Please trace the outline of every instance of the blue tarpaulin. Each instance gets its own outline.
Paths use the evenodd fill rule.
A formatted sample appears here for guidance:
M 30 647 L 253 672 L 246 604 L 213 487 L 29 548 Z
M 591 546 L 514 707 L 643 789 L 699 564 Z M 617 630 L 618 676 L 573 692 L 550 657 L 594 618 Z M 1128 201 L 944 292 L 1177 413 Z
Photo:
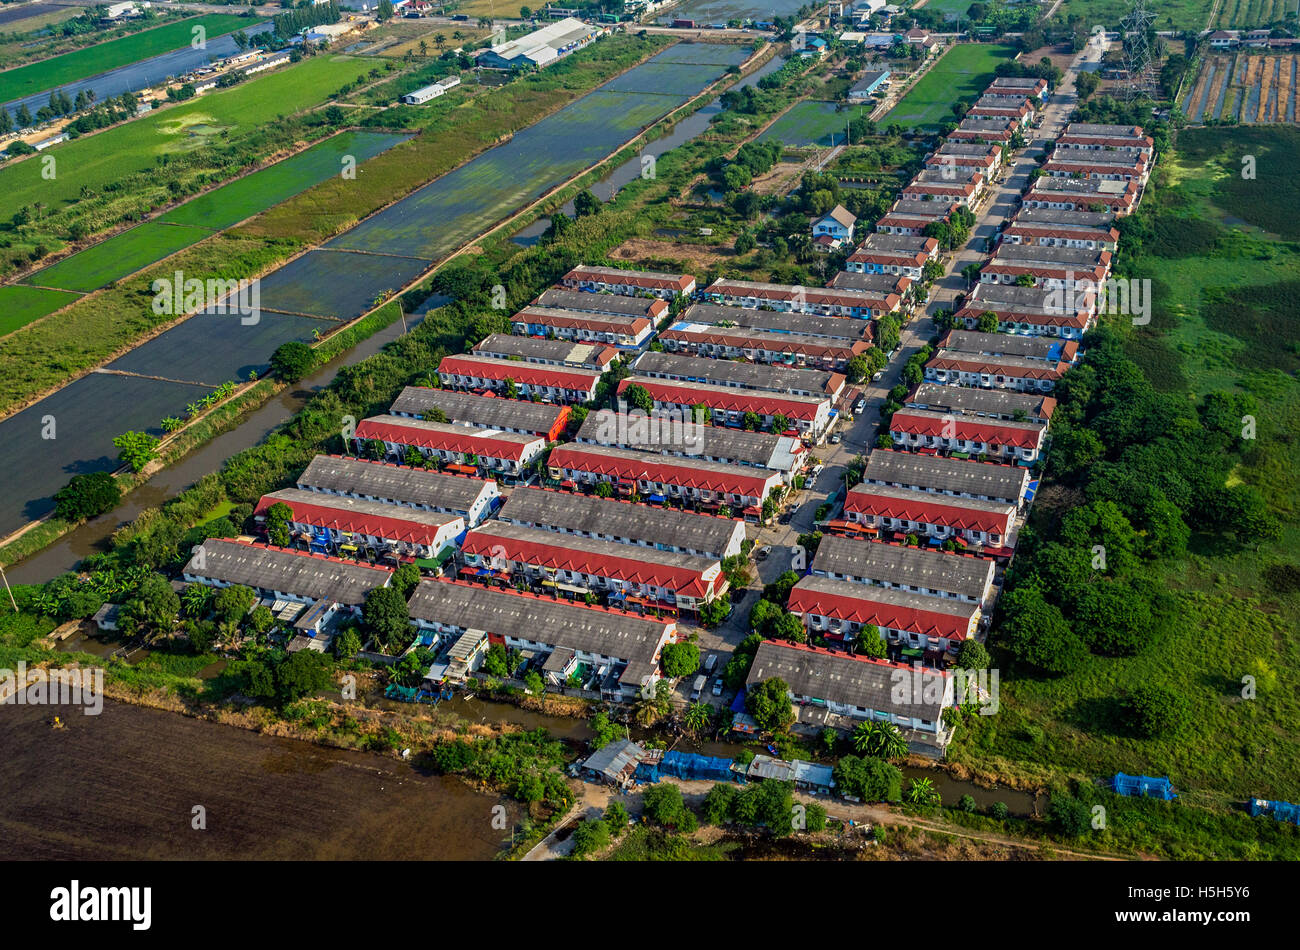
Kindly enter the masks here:
M 1253 798 L 1249 803 L 1249 813 L 1253 816 L 1268 815 L 1279 821 L 1300 825 L 1300 806 L 1289 802 L 1279 801 L 1271 801 Z
M 1134 776 L 1121 773 L 1116 773 L 1112 780 L 1112 789 L 1120 795 L 1158 798 L 1168 801 L 1177 798 L 1169 778 L 1156 778 L 1140 775 Z

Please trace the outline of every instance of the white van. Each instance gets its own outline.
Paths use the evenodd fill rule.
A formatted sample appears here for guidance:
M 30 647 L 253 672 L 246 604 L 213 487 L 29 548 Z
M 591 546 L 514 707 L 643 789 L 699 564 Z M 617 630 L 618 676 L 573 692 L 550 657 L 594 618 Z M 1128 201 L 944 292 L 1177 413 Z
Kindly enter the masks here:
M 716 653 L 710 653 L 704 665 L 704 669 L 706 673 L 711 673 L 716 666 L 718 657 Z
M 692 701 L 699 700 L 707 683 L 708 677 L 705 675 L 698 675 L 694 682 L 690 698 Z

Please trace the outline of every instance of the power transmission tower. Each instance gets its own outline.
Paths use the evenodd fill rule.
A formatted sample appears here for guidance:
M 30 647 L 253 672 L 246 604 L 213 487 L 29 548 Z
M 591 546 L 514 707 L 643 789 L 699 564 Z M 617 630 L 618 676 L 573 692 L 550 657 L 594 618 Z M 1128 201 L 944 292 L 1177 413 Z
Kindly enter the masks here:
M 1145 0 L 1134 0 L 1133 10 L 1121 21 L 1120 33 L 1124 51 L 1126 76 L 1122 89 L 1124 100 L 1129 101 L 1144 97 L 1153 97 L 1158 85 L 1158 70 L 1148 34 L 1156 18 L 1155 14 L 1146 8 Z

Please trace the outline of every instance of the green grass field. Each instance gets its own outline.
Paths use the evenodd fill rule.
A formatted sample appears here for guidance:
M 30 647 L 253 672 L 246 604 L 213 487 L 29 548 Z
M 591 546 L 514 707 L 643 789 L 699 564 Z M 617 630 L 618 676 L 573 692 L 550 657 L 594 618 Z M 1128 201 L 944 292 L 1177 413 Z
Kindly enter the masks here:
M 843 104 L 821 101 L 805 101 L 797 103 L 767 129 L 760 137 L 761 141 L 774 140 L 793 148 L 843 144 L 846 137 L 846 123 L 860 115 L 869 115 L 872 107 L 868 105 L 837 108 Z
M 0 77 L 0 102 L 8 102 L 38 93 L 67 86 L 101 73 L 184 47 L 191 42 L 193 27 L 202 25 L 209 38 L 231 33 L 256 21 L 230 14 L 209 14 L 167 24 L 156 28 L 1 72 Z
M 197 197 L 162 216 L 160 221 L 217 229 L 226 228 L 341 172 L 344 156 L 351 156 L 358 165 L 403 140 L 403 136 L 349 131 L 335 136 L 295 156 Z
M 956 759 L 1025 776 L 1060 770 L 1096 777 L 1119 771 L 1171 776 L 1185 802 L 1228 812 L 1248 796 L 1300 800 L 1300 640 L 1293 635 L 1300 621 L 1300 458 L 1295 448 L 1300 422 L 1300 314 L 1294 305 L 1300 271 L 1300 228 L 1289 211 L 1300 197 L 1300 129 L 1275 127 L 1185 130 L 1153 179 L 1138 213 L 1152 229 L 1136 256 L 1122 257 L 1123 276 L 1151 279 L 1152 323 L 1140 329 L 1114 317 L 1131 356 L 1156 387 L 1173 394 L 1236 391 L 1251 395 L 1257 406 L 1257 436 L 1228 481 L 1256 486 L 1283 528 L 1280 542 L 1262 543 L 1193 533 L 1186 557 L 1153 563 L 1152 571 L 1174 598 L 1173 621 L 1136 657 L 1089 657 L 1079 670 L 1058 678 L 1019 678 L 1002 684 L 1002 710 L 957 741 Z M 1188 698 L 1195 716 L 1188 732 L 1173 738 L 1140 739 L 1127 730 L 1115 698 L 1139 683 L 1162 684 Z M 1182 841 L 1196 857 L 1248 852 L 1253 842 L 1216 840 Z M 1257 156 L 1258 178 L 1241 179 L 1241 154 Z M 1243 697 L 1243 676 L 1254 676 L 1258 695 Z
M 1188 30 L 1199 32 L 1207 28 L 1213 0 L 1148 0 L 1147 9 L 1155 15 L 1154 28 L 1158 30 Z M 1052 19 L 1065 24 L 1069 16 L 1082 16 L 1089 27 L 1100 24 L 1111 30 L 1118 29 L 1120 20 L 1132 10 L 1132 0 L 1065 0 Z M 1232 8 L 1236 0 L 1225 0 L 1220 10 L 1219 25 L 1225 26 L 1222 10 Z M 1240 0 L 1244 4 L 1250 0 Z
M 994 69 L 999 62 L 1012 58 L 1014 52 L 1011 47 L 981 44 L 960 44 L 948 50 L 934 66 L 909 90 L 903 98 L 881 121 L 882 126 L 897 124 L 911 128 L 921 127 L 936 128 L 944 122 L 955 119 L 951 106 L 958 100 L 974 101 L 994 77 Z
M 160 156 L 188 151 L 228 135 L 255 130 L 258 125 L 279 116 L 321 104 L 337 87 L 364 74 L 373 64 L 360 58 L 327 55 L 312 57 L 225 90 L 213 92 L 179 106 L 164 109 L 100 133 L 59 145 L 42 154 L 55 156 L 59 172 L 54 180 L 42 178 L 42 161 L 28 159 L 0 168 L 0 218 L 8 218 L 22 206 L 40 203 L 53 210 L 79 197 L 84 187 L 94 192 L 129 174 L 150 168 Z
M 76 299 L 78 294 L 55 290 L 14 285 L 0 287 L 0 336 L 8 334 L 33 321 L 54 311 Z
M 87 292 L 94 290 L 193 244 L 213 233 L 209 229 L 152 222 L 147 222 L 79 252 L 33 274 L 25 282 L 35 285 Z

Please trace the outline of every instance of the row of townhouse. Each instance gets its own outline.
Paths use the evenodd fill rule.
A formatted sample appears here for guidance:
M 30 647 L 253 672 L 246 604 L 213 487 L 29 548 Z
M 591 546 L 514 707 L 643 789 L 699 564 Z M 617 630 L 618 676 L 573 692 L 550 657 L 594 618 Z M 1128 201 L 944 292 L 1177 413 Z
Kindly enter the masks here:
M 679 353 L 717 359 L 731 360 L 739 358 L 769 364 L 781 364 L 843 372 L 854 357 L 864 354 L 872 345 L 861 340 L 855 342 L 822 337 L 812 337 L 790 332 L 780 332 L 738 327 L 728 328 L 680 320 L 658 334 L 657 339 L 669 353 Z
M 859 483 L 847 493 L 844 509 L 845 520 L 868 535 L 894 531 L 900 541 L 910 533 L 939 544 L 952 538 L 969 546 L 999 550 L 1008 542 L 1014 523 L 1017 508 L 1014 504 L 948 496 L 925 490 Z
M 1126 182 L 1135 182 L 1141 187 L 1149 179 L 1150 167 L 1148 158 L 1140 152 L 1112 150 L 1099 150 L 1083 146 L 1068 146 L 1057 144 L 1042 166 L 1043 176 L 1058 178 L 1087 179 Z
M 665 351 L 647 351 L 632 364 L 635 374 L 641 376 L 711 384 L 736 388 L 806 396 L 825 396 L 836 402 L 845 391 L 846 375 L 835 371 L 790 364 L 795 362 L 749 362 L 733 358 L 719 359 L 702 356 L 682 355 L 670 347 Z M 806 338 L 825 342 L 826 338 Z
M 681 414 L 628 414 L 624 405 L 622 411 L 600 410 L 589 414 L 576 436 L 576 442 L 589 445 L 611 446 L 730 465 L 754 467 L 781 473 L 784 480 L 789 481 L 807 462 L 808 450 L 802 439 L 793 436 L 709 425 L 696 425 L 687 430 L 681 423 Z
M 1117 216 L 1127 215 L 1135 208 L 1140 196 L 1141 188 L 1138 182 L 1096 178 L 1063 178 L 1043 175 L 1034 180 L 1022 199 L 1024 207 L 1064 210 L 1101 212 L 1108 211 Z
M 704 291 L 704 296 L 713 303 L 740 308 L 765 309 L 825 316 L 864 319 L 875 319 L 898 309 L 902 299 L 898 293 L 880 293 L 872 291 L 808 287 L 725 279 L 718 279 Z
M 668 301 L 693 295 L 696 289 L 696 281 L 692 275 L 620 269 L 588 265 L 580 265 L 568 271 L 560 281 L 561 286 L 567 289 L 593 293 L 608 293 L 626 296 L 653 296 Z
M 406 507 L 458 516 L 469 526 L 477 525 L 500 505 L 500 493 L 496 481 L 411 467 L 394 463 L 333 455 L 316 455 L 297 479 L 296 486 L 301 491 L 381 503 L 388 506 Z
M 542 437 L 548 442 L 558 440 L 565 432 L 571 413 L 571 406 L 504 398 L 456 390 L 407 385 L 390 406 L 390 415 L 417 418 Z
M 1110 274 L 1111 251 L 1076 247 L 1049 246 L 1003 242 L 996 249 L 992 257 L 980 272 L 980 282 L 986 284 L 1021 285 L 1031 281 L 1030 286 L 1062 290 L 1071 294 L 1077 289 L 1093 290 L 1103 285 Z
M 981 456 L 1026 466 L 1038 460 L 1046 442 L 1047 425 L 1041 423 L 980 420 L 953 414 L 904 407 L 894 413 L 889 423 L 889 434 L 894 445 L 900 449 L 920 449 L 958 453 L 963 456 Z
M 927 650 L 942 654 L 976 634 L 983 612 L 980 604 L 954 598 L 936 597 L 904 590 L 810 574 L 802 579 L 791 589 L 787 609 L 802 620 L 806 629 L 832 641 L 854 641 L 866 626 L 875 626 L 886 643 L 911 650 Z
M 846 259 L 845 268 L 848 273 L 874 275 L 894 275 L 908 278 L 912 281 L 921 281 L 926 263 L 939 260 L 940 251 L 937 239 L 923 236 L 886 234 L 877 232 L 868 235 L 855 251 Z
M 1117 248 L 1119 232 L 1113 223 L 1115 215 L 1110 211 L 1095 212 L 1045 208 L 1020 207 L 1000 234 L 1000 240 L 1006 243 L 1102 250 L 1113 253 Z
M 966 553 L 943 552 L 939 550 L 825 534 L 819 543 L 811 568 L 812 575 L 928 596 L 950 599 L 986 607 L 994 593 L 995 562 Z
M 926 158 L 925 165 L 930 168 L 953 169 L 964 167 L 976 169 L 985 175 L 986 180 L 991 180 L 1002 165 L 1005 150 L 999 143 L 974 141 L 968 142 L 946 140 Z
M 382 442 L 385 458 L 400 461 L 407 457 L 409 450 L 414 450 L 427 459 L 436 459 L 446 465 L 478 467 L 516 477 L 546 451 L 547 441 L 543 438 L 526 434 L 432 421 L 418 418 L 384 414 L 362 420 L 355 428 L 354 441 L 357 454 L 364 454 L 366 443 Z
M 819 441 L 832 421 L 832 402 L 829 397 L 784 395 L 778 397 L 764 392 L 708 384 L 638 376 L 626 378 L 619 382 L 617 393 L 622 398 L 629 386 L 636 385 L 650 394 L 654 409 L 689 414 L 697 406 L 702 405 L 710 412 L 713 425 L 741 426 L 745 416 L 751 413 L 757 416 L 763 428 L 770 428 L 779 417 L 784 417 L 789 426 L 787 432 Z
M 472 352 L 476 355 L 505 360 L 589 370 L 601 373 L 608 371 L 620 355 L 615 347 L 607 344 L 544 339 L 510 334 L 491 334 L 472 348 Z
M 876 223 L 875 228 L 878 233 L 884 234 L 917 237 L 923 236 L 926 228 L 933 223 L 948 223 L 956 205 L 948 203 L 912 200 L 900 198 Z
M 589 402 L 595 398 L 597 385 L 602 375 L 601 371 L 523 362 L 474 354 L 457 354 L 444 357 L 438 367 L 439 380 L 444 388 L 507 394 L 513 389 L 517 395 L 530 398 L 534 396 L 545 402 L 568 404 Z
M 999 332 L 1055 337 L 1077 341 L 1095 324 L 1098 312 L 1097 293 L 1092 289 L 1076 287 L 1072 293 L 1046 286 L 1032 287 L 982 282 L 977 284 L 955 315 L 969 329 L 975 329 L 984 313 L 993 313 L 997 319 Z
M 354 552 L 363 547 L 400 558 L 436 559 L 465 532 L 465 521 L 461 515 L 288 487 L 263 495 L 254 510 L 255 520 L 265 522 L 273 506 L 284 505 L 291 512 L 289 525 L 294 535 L 312 550 Z
M 927 167 L 918 172 L 901 191 L 900 199 L 906 201 L 934 202 L 973 208 L 988 191 L 986 178 L 983 172 L 970 166 L 953 166 L 949 167 Z

